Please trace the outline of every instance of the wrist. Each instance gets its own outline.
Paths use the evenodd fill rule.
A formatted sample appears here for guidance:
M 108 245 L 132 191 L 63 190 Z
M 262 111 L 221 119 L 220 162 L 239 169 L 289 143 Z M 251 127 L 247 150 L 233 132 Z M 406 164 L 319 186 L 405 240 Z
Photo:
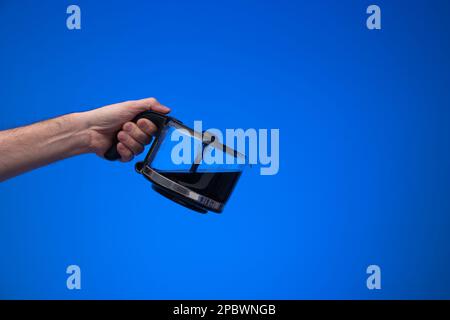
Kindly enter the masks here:
M 79 134 L 82 138 L 82 153 L 94 153 L 101 157 L 111 145 L 112 137 L 116 129 L 112 130 L 108 127 L 108 123 L 100 117 L 96 114 L 97 109 L 89 111 L 71 114 L 77 126 Z
M 67 121 L 71 123 L 72 130 L 71 130 L 74 138 L 75 144 L 74 149 L 74 153 L 77 154 L 92 153 L 92 135 L 88 117 L 85 114 L 85 112 L 81 112 L 79 113 L 73 113 L 63 116 Z

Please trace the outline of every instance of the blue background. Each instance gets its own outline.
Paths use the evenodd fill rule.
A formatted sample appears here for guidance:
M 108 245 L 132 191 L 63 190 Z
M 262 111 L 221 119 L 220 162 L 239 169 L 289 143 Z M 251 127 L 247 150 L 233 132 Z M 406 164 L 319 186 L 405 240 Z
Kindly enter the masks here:
M 260 176 L 257 168 L 245 172 L 223 214 L 200 215 L 168 201 L 152 191 L 148 182 L 134 172 L 133 164 L 111 163 L 89 154 L 59 162 L 0 184 L 0 298 L 31 298 L 268 299 L 363 298 L 450 298 L 450 194 L 450 92 L 449 1 L 378 1 L 382 11 L 382 30 L 370 31 L 366 27 L 368 1 L 236 1 L 0 1 L 0 6 L 0 126 L 1 130 L 76 111 L 86 110 L 114 102 L 153 96 L 173 109 L 173 115 L 189 124 L 202 119 L 205 127 L 228 128 L 280 128 L 280 172 L 276 176 Z M 82 7 L 82 30 L 72 32 L 66 28 L 66 7 L 72 3 Z M 82 269 L 82 290 L 66 289 L 66 266 L 77 263 Z M 382 269 L 382 290 L 366 289 L 366 268 L 375 263 Z

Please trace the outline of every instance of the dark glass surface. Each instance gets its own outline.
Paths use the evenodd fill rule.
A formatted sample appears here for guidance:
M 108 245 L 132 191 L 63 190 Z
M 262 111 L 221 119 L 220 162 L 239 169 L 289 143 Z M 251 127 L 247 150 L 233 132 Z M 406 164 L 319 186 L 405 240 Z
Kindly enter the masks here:
M 241 174 L 241 171 L 221 172 L 191 172 L 169 171 L 157 171 L 167 178 L 184 186 L 196 192 L 219 202 L 223 203 L 227 201 L 237 182 Z

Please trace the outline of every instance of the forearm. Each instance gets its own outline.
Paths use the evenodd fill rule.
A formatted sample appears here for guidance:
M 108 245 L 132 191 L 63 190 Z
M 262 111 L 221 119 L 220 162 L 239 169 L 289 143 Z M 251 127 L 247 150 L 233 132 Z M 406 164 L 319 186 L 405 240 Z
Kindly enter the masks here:
M 48 164 L 69 157 L 88 152 L 90 147 L 90 138 L 89 129 L 82 113 L 74 113 L 27 126 L 9 130 L 0 131 L 0 181 L 2 181 L 19 174 Z

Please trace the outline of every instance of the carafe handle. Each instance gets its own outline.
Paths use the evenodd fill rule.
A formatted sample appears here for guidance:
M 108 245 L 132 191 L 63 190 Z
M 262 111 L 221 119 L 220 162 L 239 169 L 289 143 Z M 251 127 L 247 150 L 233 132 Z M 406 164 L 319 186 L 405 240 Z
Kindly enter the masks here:
M 132 121 L 135 123 L 140 119 L 144 118 L 150 120 L 157 128 L 157 132 L 153 135 L 157 138 L 161 131 L 161 130 L 168 121 L 169 117 L 163 114 L 153 111 L 144 111 L 136 116 Z M 111 147 L 105 152 L 104 157 L 106 159 L 112 161 L 119 159 L 121 157 L 117 150 L 118 139 L 117 135 L 120 130 L 115 134 L 113 139 Z

